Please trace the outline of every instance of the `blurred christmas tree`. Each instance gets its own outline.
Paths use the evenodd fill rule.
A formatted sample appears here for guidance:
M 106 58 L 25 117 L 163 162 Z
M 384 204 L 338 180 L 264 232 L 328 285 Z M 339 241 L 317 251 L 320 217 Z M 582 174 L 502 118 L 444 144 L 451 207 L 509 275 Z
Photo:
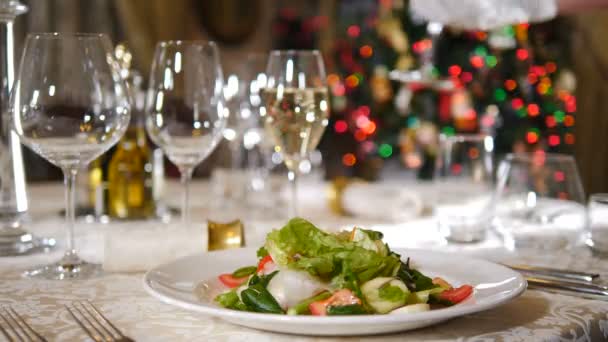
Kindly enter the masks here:
M 576 83 L 572 72 L 564 67 L 569 62 L 566 58 L 567 27 L 558 20 L 536 25 L 521 24 L 490 32 L 476 31 L 459 31 L 427 23 L 410 15 L 407 0 L 343 0 L 337 2 L 334 21 L 321 16 L 299 17 L 289 10 L 280 10 L 275 31 L 280 48 L 310 48 L 315 46 L 318 30 L 329 29 L 335 32 L 331 51 L 325 51 L 332 105 L 331 122 L 321 144 L 329 177 L 341 175 L 356 176 L 368 179 L 376 178 L 386 159 L 398 159 L 406 167 L 418 170 L 422 179 L 431 176 L 438 132 L 446 134 L 484 132 L 496 136 L 496 154 L 513 151 L 534 150 L 569 152 L 574 141 L 573 128 L 577 101 L 572 94 Z M 392 70 L 407 71 L 416 70 L 425 77 L 433 77 L 443 82 L 396 82 L 389 79 Z M 326 26 L 333 21 L 333 27 Z
M 330 160 L 340 160 L 346 169 L 352 169 L 351 173 L 370 178 L 369 165 L 378 165 L 378 158 L 388 159 L 400 153 L 402 162 L 410 168 L 425 167 L 424 159 L 433 156 L 433 135 L 438 131 L 448 135 L 458 133 L 486 132 L 496 136 L 497 153 L 534 149 L 568 152 L 574 142 L 573 128 L 576 100 L 573 94 L 575 83 L 573 73 L 562 67 L 567 64 L 563 37 L 567 37 L 563 23 L 555 21 L 540 25 L 521 24 L 489 32 L 468 32 L 444 29 L 438 40 L 430 39 L 426 23 L 411 17 L 406 2 L 397 0 L 358 0 L 340 2 L 337 15 L 334 72 L 328 79 L 333 97 L 333 130 L 328 138 L 339 146 Z M 414 82 L 405 85 L 389 81 L 388 71 L 424 68 L 429 50 L 433 53 L 435 67 L 427 71 L 439 78 L 445 77 L 452 80 L 455 89 L 449 91 L 417 86 Z

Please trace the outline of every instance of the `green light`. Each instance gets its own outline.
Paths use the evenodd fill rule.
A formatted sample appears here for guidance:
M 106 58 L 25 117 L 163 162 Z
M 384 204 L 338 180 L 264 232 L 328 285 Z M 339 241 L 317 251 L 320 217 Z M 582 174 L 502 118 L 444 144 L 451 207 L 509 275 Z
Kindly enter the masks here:
M 561 123 L 563 122 L 565 117 L 565 113 L 563 111 L 559 110 L 558 110 L 554 112 L 554 117 L 556 121 L 556 122 Z
M 514 37 L 514 30 L 512 26 L 505 26 L 503 29 L 503 33 L 512 37 L 513 35 Z
M 474 49 L 474 54 L 484 57 L 487 55 L 487 51 L 485 47 L 480 45 Z
M 496 56 L 490 55 L 486 57 L 486 64 L 491 68 L 495 67 L 497 64 L 497 60 Z
M 378 150 L 380 156 L 384 158 L 387 158 L 391 156 L 393 152 L 391 145 L 385 143 L 381 145 L 380 146 Z
M 453 136 L 455 134 L 455 130 L 454 127 L 448 126 L 446 126 L 442 128 L 442 133 L 447 136 Z
M 506 98 L 507 95 L 505 90 L 501 88 L 497 88 L 494 93 L 494 98 L 499 102 L 503 102 Z
M 517 116 L 521 118 L 522 118 L 526 117 L 527 113 L 526 108 L 525 106 L 521 108 L 516 111 Z

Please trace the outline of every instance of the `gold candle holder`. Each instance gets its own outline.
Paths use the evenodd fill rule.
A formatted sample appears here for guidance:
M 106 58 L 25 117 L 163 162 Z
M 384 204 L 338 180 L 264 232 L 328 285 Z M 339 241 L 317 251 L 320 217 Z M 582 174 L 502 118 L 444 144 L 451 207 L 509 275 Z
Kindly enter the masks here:
M 235 248 L 239 248 L 245 246 L 244 228 L 242 223 L 239 219 L 226 223 L 221 223 L 208 220 L 208 250 L 210 251 Z

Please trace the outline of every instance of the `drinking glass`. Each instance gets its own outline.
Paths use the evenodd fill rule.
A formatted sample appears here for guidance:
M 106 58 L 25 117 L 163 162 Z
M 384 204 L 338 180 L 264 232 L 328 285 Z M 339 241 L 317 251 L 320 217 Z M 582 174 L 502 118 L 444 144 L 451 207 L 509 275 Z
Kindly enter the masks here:
M 77 172 L 115 144 L 124 133 L 129 123 L 130 105 L 126 89 L 113 56 L 111 43 L 104 34 L 57 33 L 28 34 L 23 52 L 19 74 L 11 95 L 11 106 L 14 129 L 25 145 L 63 171 L 65 178 L 67 249 L 63 258 L 56 263 L 29 271 L 27 275 L 56 279 L 85 278 L 94 275 L 100 269 L 98 264 L 87 263 L 78 257 L 74 243 L 74 232 L 75 218 L 74 213 L 75 181 Z
M 587 215 L 587 235 L 586 244 L 596 253 L 601 256 L 608 256 L 608 193 L 600 193 L 591 195 L 588 202 Z
M 440 148 L 436 164 L 438 173 L 436 183 L 437 187 L 436 212 L 438 218 L 439 230 L 447 241 L 466 243 L 480 241 L 485 238 L 487 232 L 491 226 L 494 188 L 492 180 L 493 170 L 493 153 L 494 145 L 492 136 L 481 134 L 459 134 L 452 136 L 440 135 Z
M 165 41 L 157 44 L 153 63 L 151 69 L 146 105 L 146 129 L 151 139 L 162 148 L 166 155 L 180 170 L 183 187 L 182 209 L 181 207 L 182 222 L 186 223 L 190 222 L 189 185 L 194 168 L 210 154 L 222 139 L 228 113 L 223 101 L 223 78 L 217 46 L 214 42 L 192 41 Z
M 262 94 L 266 131 L 273 141 L 277 152 L 281 152 L 286 166 L 289 170 L 288 175 L 291 185 L 291 195 L 290 216 L 297 216 L 298 212 L 297 184 L 300 162 L 308 159 L 308 154 L 316 148 L 328 123 L 329 105 L 325 69 L 321 54 L 316 50 L 275 50 L 270 53 L 266 71 L 267 82 Z
M 575 160 L 572 156 L 561 154 L 538 151 L 532 153 L 510 154 L 500 163 L 497 173 L 497 186 L 496 217 L 495 224 L 498 231 L 503 235 L 507 248 L 557 249 L 571 247 L 580 240 L 585 224 L 585 197 Z

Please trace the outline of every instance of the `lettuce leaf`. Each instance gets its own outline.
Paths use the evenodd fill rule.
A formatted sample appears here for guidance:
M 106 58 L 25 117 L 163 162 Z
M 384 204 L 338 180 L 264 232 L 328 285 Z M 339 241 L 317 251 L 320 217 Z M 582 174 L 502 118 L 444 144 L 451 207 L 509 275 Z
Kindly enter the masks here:
M 306 271 L 310 274 L 327 281 L 337 277 L 344 282 L 345 272 L 351 274 L 360 282 L 364 282 L 378 276 L 395 276 L 401 264 L 399 257 L 393 254 L 389 255 L 382 255 L 376 252 L 364 248 L 355 243 L 333 234 L 322 231 L 309 222 L 301 218 L 293 218 L 283 228 L 270 232 L 266 239 L 265 248 L 272 257 L 275 263 L 281 267 L 287 267 Z

